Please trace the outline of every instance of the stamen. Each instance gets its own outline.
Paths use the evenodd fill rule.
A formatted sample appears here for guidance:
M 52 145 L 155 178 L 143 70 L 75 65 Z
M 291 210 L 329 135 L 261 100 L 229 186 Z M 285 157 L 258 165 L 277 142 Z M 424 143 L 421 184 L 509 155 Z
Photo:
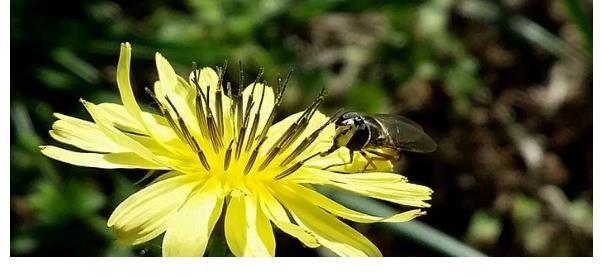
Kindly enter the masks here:
M 228 90 L 229 90 L 232 96 L 233 104 L 231 108 L 231 118 L 234 118 L 236 123 L 235 126 L 235 130 L 240 130 L 242 124 L 243 118 L 243 111 L 242 94 L 240 93 L 233 93 L 232 89 L 231 88 L 230 83 L 227 83 Z M 236 135 L 238 136 L 242 135 L 240 133 Z
M 290 175 L 297 171 L 298 169 L 302 167 L 304 163 L 313 158 L 321 154 L 323 152 L 318 152 L 308 157 L 301 161 L 299 161 L 291 167 L 287 169 L 275 176 L 275 180 L 278 180 Z
M 194 77 L 194 83 L 197 90 L 197 98 L 201 98 L 203 101 L 196 99 L 196 115 L 197 115 L 201 131 L 205 137 L 209 137 L 212 143 L 212 147 L 217 154 L 222 147 L 222 142 L 221 140 L 222 136 L 218 134 L 216 123 L 214 120 L 213 114 L 209 105 L 210 101 L 210 86 L 207 86 L 206 97 L 203 97 L 201 88 L 198 83 L 199 77 L 199 72 L 195 72 Z M 204 104 L 206 113 L 205 120 L 201 119 L 203 112 L 201 108 L 200 101 Z M 207 126 L 207 132 L 205 133 L 205 126 Z
M 249 173 L 249 172 L 252 168 L 258 155 L 260 147 L 262 146 L 266 139 L 267 138 L 263 138 L 258 144 L 255 148 L 250 157 L 246 165 L 244 172 L 245 175 Z
M 259 124 L 261 108 L 262 108 L 264 97 L 265 95 L 266 83 L 264 82 L 262 90 L 262 94 L 260 100 L 260 102 L 253 121 L 252 127 L 250 131 L 249 138 L 246 147 L 245 146 L 246 151 L 250 151 L 249 150 L 253 144 L 254 140 Z M 254 87 L 252 91 L 255 91 L 255 84 L 254 82 Z M 263 72 L 263 68 L 261 72 L 260 74 L 264 73 Z
M 195 103 L 195 114 L 198 122 L 199 128 L 201 133 L 204 138 L 209 138 L 210 136 L 207 122 L 203 106 L 203 100 L 205 99 L 203 95 L 202 90 L 199 84 L 200 70 L 196 70 L 196 63 L 193 63 L 193 69 L 194 67 L 193 76 L 193 82 L 195 86 L 196 90 Z
M 229 110 L 230 118 L 235 121 L 236 113 L 236 104 L 234 100 L 235 98 L 232 91 L 231 84 L 232 83 L 228 82 L 226 84 L 226 95 L 232 100 L 232 104 L 230 107 L 230 112 Z M 231 129 L 234 138 L 238 137 L 238 134 L 236 133 L 238 130 L 236 122 L 233 124 L 231 124 Z
M 206 111 L 206 119 L 208 127 L 209 135 L 215 153 L 218 153 L 220 149 L 223 147 L 221 139 L 223 137 L 219 135 L 217 127 L 209 103 L 210 88 L 211 87 L 207 86 L 207 97 L 204 102 Z
M 236 159 L 238 160 L 244 143 L 247 126 L 250 116 L 250 112 L 254 104 L 253 101 L 252 97 L 249 97 L 247 103 L 247 107 L 245 113 L 243 124 L 241 126 L 239 133 L 236 150 Z
M 175 107 L 171 101 L 166 95 L 165 99 L 175 114 L 177 119 L 179 128 L 184 139 L 185 140 L 183 141 L 192 146 L 192 141 L 194 141 L 193 137 L 192 136 L 188 130 L 183 120 L 179 114 Z M 195 151 L 199 149 L 193 149 Z
M 232 92 L 231 83 L 229 82 L 226 83 L 227 88 L 226 91 L 226 95 L 231 98 L 233 98 L 233 96 L 234 96 Z
M 334 114 L 320 127 L 316 130 L 309 136 L 304 139 L 295 149 L 294 151 L 281 162 L 280 166 L 285 166 L 296 158 L 314 142 L 322 131 L 329 125 L 335 122 L 339 116 L 343 113 L 343 109 L 341 109 Z
M 202 97 L 204 97 L 199 93 L 196 94 L 195 100 L 196 116 L 200 130 L 201 133 L 204 138 L 208 138 L 209 140 L 209 133 L 207 121 L 206 119 L 202 101 Z
M 280 151 L 286 149 L 301 135 L 320 104 L 323 101 L 327 91 L 323 88 L 317 98 L 313 102 L 304 112 L 297 121 L 292 124 L 283 135 L 279 138 L 275 144 L 270 148 L 268 157 L 265 159 L 259 168 L 259 170 L 263 170 L 277 155 Z
M 227 70 L 228 65 L 228 61 L 226 60 L 225 60 L 222 67 L 218 69 L 219 75 L 218 85 L 219 89 L 220 89 L 223 84 L 224 77 L 225 73 Z
M 215 106 L 217 115 L 217 119 L 218 129 L 220 132 L 220 136 L 224 136 L 224 126 L 222 96 L 222 85 L 224 77 L 225 72 L 227 67 L 227 63 L 225 60 L 224 67 L 218 69 L 219 75 L 219 76 L 216 93 L 215 102 Z
M 217 122 L 217 126 L 219 133 L 219 134 L 221 138 L 224 134 L 224 127 L 222 107 L 222 93 L 219 89 L 218 91 L 217 89 L 215 99 L 215 103 Z
M 170 127 L 181 141 L 186 142 L 186 140 L 175 122 L 163 104 L 157 99 L 155 95 L 150 89 L 145 87 L 145 91 L 149 94 L 158 106 L 159 109 L 161 114 L 167 121 Z
M 275 180 L 279 180 L 294 173 L 296 171 L 303 166 L 303 163 L 301 162 L 297 162 L 295 165 L 287 169 L 279 174 L 275 176 Z
M 142 133 L 137 132 L 129 130 L 126 129 L 128 128 L 118 123 L 115 123 L 115 121 L 112 125 L 121 132 L 131 135 L 146 137 L 149 137 L 149 135 Z
M 251 146 L 254 141 L 254 137 L 257 129 L 258 122 L 257 124 L 257 119 L 263 100 L 264 95 L 262 95 L 258 109 L 254 118 L 256 118 L 253 123 L 249 137 L 245 149 L 248 152 Z M 255 80 L 252 85 L 251 92 L 248 98 L 248 104 L 252 98 L 253 100 L 254 91 L 255 93 L 255 88 L 257 84 L 263 75 L 263 68 L 261 68 Z M 244 132 L 240 132 L 241 136 L 245 137 L 248 123 L 249 123 L 248 114 L 251 111 L 249 110 L 245 112 L 245 117 L 243 125 L 241 129 Z M 239 139 L 241 148 L 244 139 Z M 239 149 L 239 144 L 237 146 Z M 238 154 L 237 157 L 238 160 Z
M 170 106 L 173 111 L 176 115 L 178 122 L 179 128 L 174 125 L 176 125 L 171 116 L 168 116 L 168 121 L 174 130 L 179 136 L 181 140 L 189 145 L 193 151 L 197 153 L 199 160 L 206 170 L 210 170 L 210 166 L 202 150 L 199 146 L 195 139 L 191 134 L 186 125 L 184 121 L 181 117 L 173 104 L 169 98 L 165 95 L 165 99 Z
M 283 141 L 280 145 L 281 149 L 285 149 L 291 145 L 303 132 L 307 126 L 310 120 L 314 114 L 317 110 L 319 106 L 324 100 L 326 94 L 326 90 L 323 88 L 320 93 L 318 97 L 314 100 L 310 107 L 305 110 L 301 117 L 297 120 L 295 124 L 292 124 L 293 129 L 289 136 L 285 139 Z
M 244 76 L 244 72 L 243 68 L 242 63 L 243 62 L 239 61 L 240 74 L 239 75 L 239 87 L 238 94 L 241 95 L 242 95 L 243 89 Z
M 289 80 L 293 70 L 291 70 L 287 75 L 283 86 L 281 88 L 281 81 L 282 81 L 280 76 L 277 77 L 277 91 L 276 96 L 275 103 L 270 114 L 266 123 L 263 127 L 262 131 L 258 137 L 257 136 L 256 140 L 261 140 L 265 138 L 267 134 L 268 130 L 275 118 L 276 117 L 277 109 L 280 105 Z
M 281 149 L 277 146 L 272 148 L 271 149 L 265 160 L 263 161 L 258 169 L 261 171 L 266 168 L 271 161 L 277 156 Z
M 197 152 L 198 157 L 200 161 L 204 167 L 205 168 L 209 171 L 211 167 L 207 160 L 206 156 L 204 154 L 201 150 Z M 195 144 L 197 144 L 196 141 Z
M 237 98 L 236 113 L 237 125 L 237 129 L 240 129 L 243 119 L 243 103 L 242 94 L 243 90 L 244 74 L 242 63 L 243 62 L 239 61 L 239 85 L 236 96 L 235 97 Z
M 228 170 L 230 163 L 232 151 L 232 147 L 234 140 L 230 140 L 232 141 L 230 142 L 226 152 L 225 154 L 224 163 L 224 171 Z

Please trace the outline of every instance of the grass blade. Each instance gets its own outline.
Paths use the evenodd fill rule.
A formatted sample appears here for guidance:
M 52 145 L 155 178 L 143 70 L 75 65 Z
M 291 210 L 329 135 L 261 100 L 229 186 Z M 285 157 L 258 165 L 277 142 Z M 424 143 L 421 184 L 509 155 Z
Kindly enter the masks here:
M 426 224 L 416 220 L 410 222 L 400 223 L 379 223 L 380 226 L 391 230 L 402 236 L 427 247 L 441 254 L 448 256 L 467 256 L 476 257 L 485 256 L 484 254 L 470 247 L 450 236 Z M 337 193 L 330 193 L 331 198 L 353 209 L 370 214 L 379 215 L 390 215 L 399 212 L 395 209 L 388 206 L 376 200 L 349 194 Z

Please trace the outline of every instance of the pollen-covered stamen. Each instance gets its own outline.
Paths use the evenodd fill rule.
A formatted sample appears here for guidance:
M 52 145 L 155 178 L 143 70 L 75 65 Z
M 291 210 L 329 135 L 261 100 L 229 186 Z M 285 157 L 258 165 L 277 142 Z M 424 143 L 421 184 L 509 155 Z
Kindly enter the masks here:
M 206 119 L 202 101 L 202 95 L 198 93 L 195 98 L 195 113 L 198 123 L 200 131 L 203 137 L 208 138 L 209 138 L 209 131 L 207 126 L 208 126 Z
M 279 180 L 294 173 L 296 171 L 303 166 L 303 162 L 299 162 L 295 164 L 292 167 L 288 168 L 284 171 L 275 176 L 274 180 Z
M 234 140 L 231 140 L 225 154 L 224 163 L 224 171 L 228 170 L 230 164 L 232 153 L 232 147 Z
M 239 61 L 239 84 L 238 93 L 241 95 L 243 91 L 244 76 L 244 72 L 243 68 L 242 63 L 243 62 Z
M 287 148 L 301 135 L 308 125 L 310 120 L 317 110 L 319 106 L 324 100 L 326 94 L 326 90 L 323 88 L 318 96 L 310 106 L 309 108 L 305 110 L 301 117 L 292 125 L 293 129 L 289 136 L 284 140 L 282 142 L 279 146 L 283 150 Z
M 215 103 L 217 122 L 217 127 L 219 134 L 221 138 L 224 134 L 224 125 L 222 107 L 222 91 L 218 89 L 217 91 L 216 89 Z
M 343 113 L 343 110 L 339 110 L 339 111 L 332 115 L 324 124 L 314 131 L 311 135 L 307 137 L 280 163 L 280 166 L 285 166 L 295 159 L 315 141 L 323 130 L 329 125 L 335 122 L 339 116 Z
M 277 147 L 272 148 L 270 152 L 269 152 L 267 156 L 264 160 L 260 165 L 258 169 L 261 171 L 265 169 L 276 156 L 277 156 L 281 149 L 278 145 Z
M 234 128 L 235 132 L 239 131 L 242 124 L 243 118 L 243 103 L 242 94 L 238 92 L 234 92 L 231 88 L 231 84 L 229 81 L 227 84 L 227 89 L 231 98 L 233 103 L 230 110 L 231 118 L 235 121 Z M 241 135 L 237 133 L 236 136 L 237 136 Z
M 249 151 L 255 140 L 254 139 L 259 125 L 260 115 L 260 110 L 263 104 L 264 97 L 265 95 L 266 84 L 264 81 L 262 89 L 262 94 L 260 100 L 259 106 L 254 118 L 251 129 L 250 130 L 249 138 L 246 145 L 245 150 Z M 254 82 L 254 87 L 252 91 L 255 91 L 255 84 Z M 263 68 L 262 71 L 263 73 Z
M 117 123 L 114 122 L 112 125 L 121 132 L 124 133 L 131 135 L 139 136 L 144 137 L 149 137 L 149 135 L 129 130 L 124 125 Z
M 199 85 L 199 78 L 200 70 L 194 70 L 193 73 L 193 80 L 192 80 L 196 90 L 195 103 L 195 113 L 196 117 L 199 127 L 201 133 L 204 138 L 209 138 L 210 136 L 208 128 L 208 124 L 206 119 L 205 112 L 203 106 L 203 94 L 201 89 Z M 194 68 L 196 67 L 196 64 L 193 64 Z
M 254 164 L 259 152 L 260 147 L 261 147 L 267 138 L 268 137 L 264 137 L 256 146 L 249 159 L 246 165 L 244 172 L 245 175 L 248 174 L 253 167 Z
M 223 116 L 222 95 L 223 91 L 222 90 L 222 85 L 227 64 L 226 61 L 223 68 L 218 68 L 218 72 L 219 76 L 215 99 L 215 104 L 217 116 L 217 123 L 220 136 L 224 136 L 224 120 Z
M 291 70 L 286 77 L 285 81 L 283 86 L 280 85 L 282 81 L 280 76 L 277 77 L 277 90 L 275 98 L 274 106 L 273 106 L 270 114 L 266 122 L 263 127 L 262 131 L 256 139 L 260 141 L 265 138 L 270 127 L 276 116 L 277 109 L 280 105 L 282 101 L 282 98 L 286 89 L 288 82 L 293 71 Z
M 183 141 L 193 148 L 194 151 L 196 151 L 195 147 L 193 147 L 193 143 L 192 143 L 194 140 L 187 128 L 183 120 L 179 114 L 175 107 L 171 101 L 166 95 L 164 98 L 170 107 L 173 112 L 175 113 L 178 126 L 179 127 L 175 129 L 179 129 L 182 136 Z M 174 121 L 170 120 L 170 121 L 174 122 L 174 126 L 175 125 Z
M 246 107 L 243 123 L 240 128 L 239 135 L 237 139 L 236 154 L 235 156 L 237 160 L 239 159 L 246 135 L 246 131 L 250 115 L 251 110 L 254 104 L 253 99 L 252 97 L 249 97 L 247 102 Z
M 262 163 L 259 168 L 260 171 L 266 168 L 271 161 L 277 156 L 279 152 L 288 148 L 301 134 L 308 125 L 309 121 L 316 111 L 319 105 L 324 101 L 324 97 L 326 94 L 326 90 L 322 89 L 319 95 L 313 102 L 304 112 L 287 130 L 273 145 L 270 149 L 268 154 L 266 158 Z
M 239 86 L 235 96 L 237 98 L 236 109 L 237 130 L 241 130 L 240 129 L 243 119 L 243 101 L 242 97 L 244 78 L 244 73 L 243 69 L 242 62 L 239 61 Z
M 240 130 L 238 138 L 239 143 L 237 145 L 237 160 L 239 157 L 239 155 L 243 145 L 246 134 L 247 128 L 249 122 L 250 110 L 251 112 L 250 105 L 251 101 L 254 97 L 253 96 L 255 92 L 255 88 L 257 84 L 260 80 L 263 75 L 263 69 L 261 69 L 252 85 L 251 92 L 248 98 L 247 104 L 246 106 L 247 108 L 244 115 L 243 123 L 240 127 Z M 253 136 L 255 135 L 255 131 L 249 135 L 249 139 L 245 148 L 246 151 L 249 151 L 250 146 L 250 142 L 253 142 Z M 259 114 L 263 100 L 263 94 L 256 114 L 256 115 L 260 115 Z M 254 120 L 254 124 L 258 125 L 257 124 Z M 253 131 L 253 126 L 252 129 Z
M 164 105 L 158 100 L 153 92 L 149 89 L 145 87 L 145 90 L 152 98 L 158 106 L 161 114 L 167 121 L 170 127 L 182 142 L 188 144 L 191 149 L 196 152 L 199 159 L 201 163 L 206 170 L 210 170 L 210 166 L 205 155 L 186 127 L 180 116 L 167 96 L 166 97 L 167 102 L 171 105 L 173 110 L 177 117 L 180 126 L 178 126 Z
M 206 113 L 206 119 L 210 140 L 215 153 L 218 153 L 222 147 L 222 137 L 219 133 L 214 117 L 213 113 L 210 106 L 210 86 L 207 86 L 207 95 L 203 102 L 205 107 Z
M 186 126 L 186 125 L 173 104 L 169 98 L 165 95 L 165 99 L 170 106 L 173 111 L 176 115 L 178 122 L 179 128 L 179 132 L 181 135 L 181 140 L 189 145 L 192 150 L 197 154 L 200 161 L 206 170 L 210 170 L 210 166 L 205 155 L 195 139 L 190 132 Z
M 152 98 L 157 105 L 159 109 L 161 115 L 165 118 L 168 123 L 168 124 L 173 131 L 182 142 L 186 142 L 186 140 L 183 135 L 178 126 L 173 119 L 169 113 L 164 105 L 157 99 L 155 95 L 149 88 L 145 88 L 145 90 Z
M 260 147 L 267 138 L 267 134 L 268 130 L 272 123 L 276 115 L 277 109 L 280 105 L 289 80 L 291 75 L 293 71 L 291 70 L 287 75 L 283 86 L 280 85 L 282 81 L 280 75 L 277 79 L 277 91 L 274 105 L 268 118 L 260 134 L 256 139 L 260 141 L 256 146 L 254 152 L 252 153 L 253 161 L 251 164 L 254 162 Z M 260 170 L 263 170 L 276 156 L 280 150 L 274 150 L 270 151 L 268 156 L 260 166 Z M 251 168 L 248 161 L 248 166 L 245 168 L 249 167 L 250 170 Z
M 301 161 L 299 161 L 292 166 L 288 168 L 282 172 L 275 176 L 275 180 L 278 180 L 288 176 L 292 174 L 302 167 L 307 161 L 315 157 L 320 155 L 323 152 L 318 152 L 306 158 Z
M 210 106 L 210 96 L 211 92 L 210 86 L 207 86 L 206 91 L 205 98 L 201 88 L 198 82 L 200 73 L 197 69 L 193 75 L 193 82 L 196 88 L 197 93 L 196 100 L 196 115 L 199 122 L 200 128 L 202 133 L 204 137 L 209 137 L 213 148 L 217 154 L 222 147 L 222 140 L 221 142 L 222 135 L 217 132 L 219 132 L 216 121 L 215 122 L 213 113 Z M 205 106 L 205 114 L 200 107 Z M 220 111 L 222 106 L 220 103 Z M 202 101 L 203 105 L 200 105 Z

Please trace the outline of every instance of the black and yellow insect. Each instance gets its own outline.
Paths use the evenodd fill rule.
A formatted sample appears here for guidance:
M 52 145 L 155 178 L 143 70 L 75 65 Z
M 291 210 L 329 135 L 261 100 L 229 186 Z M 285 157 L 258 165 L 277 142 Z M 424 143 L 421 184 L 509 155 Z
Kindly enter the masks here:
M 437 146 L 433 139 L 423 131 L 421 126 L 409 119 L 402 116 L 386 114 L 368 115 L 362 114 L 355 112 L 345 112 L 339 116 L 335 122 L 336 130 L 332 147 L 328 150 L 322 153 L 321 156 L 325 156 L 335 151 L 341 147 L 346 147 L 349 151 L 349 161 L 345 163 L 331 165 L 326 168 L 350 164 L 353 162 L 353 152 L 359 152 L 368 161 L 363 170 L 365 172 L 370 165 L 372 170 L 377 168 L 372 160 L 384 160 L 397 161 L 400 156 L 400 152 L 405 151 L 424 153 L 432 152 L 436 150 Z

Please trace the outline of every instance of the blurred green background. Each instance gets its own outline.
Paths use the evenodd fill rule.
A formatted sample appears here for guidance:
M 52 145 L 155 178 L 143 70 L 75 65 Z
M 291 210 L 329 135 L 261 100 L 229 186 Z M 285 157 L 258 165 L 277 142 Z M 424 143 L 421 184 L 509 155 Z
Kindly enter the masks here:
M 79 101 L 80 97 L 93 102 L 120 102 L 114 78 L 120 42 L 128 41 L 133 44 L 133 87 L 140 101 L 151 103 L 142 90 L 156 79 L 153 56 L 157 50 L 170 60 L 179 74 L 189 74 L 192 60 L 201 65 L 219 66 L 228 58 L 231 70 L 229 78 L 236 79 L 238 60 L 244 64 L 248 81 L 263 67 L 272 86 L 277 74 L 296 68 L 282 107 L 280 118 L 304 108 L 324 85 L 331 92 L 322 110 L 328 114 L 341 107 L 352 110 L 401 114 L 418 122 L 440 144 L 437 152 L 430 154 L 405 154 L 396 167 L 413 181 L 434 188 L 432 207 L 417 222 L 405 224 L 352 224 L 379 247 L 385 256 L 436 256 L 482 254 L 496 256 L 592 256 L 592 1 L 564 0 L 508 0 L 342 1 L 322 0 L 300 1 L 211 1 L 191 0 L 169 1 L 63 1 L 11 0 L 11 200 L 11 256 L 160 256 L 160 239 L 133 248 L 117 245 L 111 232 L 105 226 L 106 219 L 119 202 L 144 184 L 134 184 L 146 174 L 137 170 L 106 170 L 76 167 L 43 157 L 37 146 L 54 143 L 48 135 L 55 111 L 89 119 Z M 305 248 L 293 239 L 277 231 L 277 256 L 305 256 L 330 255 L 326 251 Z M 330 195 L 350 206 L 381 213 L 395 207 L 340 195 Z

